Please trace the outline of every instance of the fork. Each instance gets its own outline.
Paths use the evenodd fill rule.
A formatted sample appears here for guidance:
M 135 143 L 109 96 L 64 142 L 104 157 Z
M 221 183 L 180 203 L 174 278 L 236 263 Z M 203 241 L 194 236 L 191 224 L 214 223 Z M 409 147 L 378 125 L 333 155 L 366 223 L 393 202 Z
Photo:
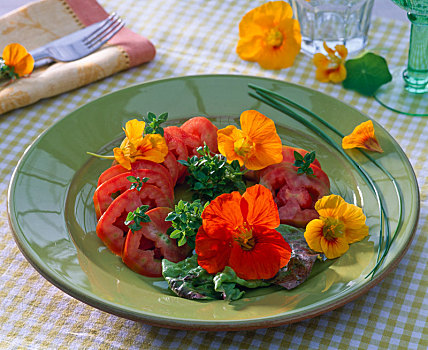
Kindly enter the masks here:
M 70 35 L 70 41 L 63 40 L 64 38 L 59 39 L 43 47 L 34 50 L 30 52 L 35 61 L 34 69 L 48 63 L 52 60 L 65 62 L 72 61 L 85 57 L 98 49 L 114 36 L 124 26 L 124 22 L 116 14 L 112 14 L 105 20 L 97 24 L 93 30 L 88 33 L 89 27 L 82 30 L 83 38 L 79 31 Z

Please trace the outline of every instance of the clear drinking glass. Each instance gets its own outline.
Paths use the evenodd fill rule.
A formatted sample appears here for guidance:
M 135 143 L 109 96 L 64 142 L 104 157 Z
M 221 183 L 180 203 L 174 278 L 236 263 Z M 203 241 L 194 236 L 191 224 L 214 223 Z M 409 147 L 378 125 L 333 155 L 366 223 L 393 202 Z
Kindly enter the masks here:
M 300 24 L 302 36 L 302 52 L 311 55 L 317 52 L 325 52 L 323 48 L 324 40 L 328 46 L 332 48 L 338 44 L 346 45 L 349 54 L 355 53 L 366 47 L 368 31 L 370 26 L 372 7 L 375 0 L 289 0 L 293 10 L 294 15 Z
M 407 67 L 399 67 L 391 71 L 393 78 L 391 82 L 381 87 L 375 94 L 375 98 L 384 106 L 392 110 L 409 115 L 418 116 L 428 116 L 428 0 L 391 0 L 408 12 L 408 18 L 411 23 L 409 50 Z

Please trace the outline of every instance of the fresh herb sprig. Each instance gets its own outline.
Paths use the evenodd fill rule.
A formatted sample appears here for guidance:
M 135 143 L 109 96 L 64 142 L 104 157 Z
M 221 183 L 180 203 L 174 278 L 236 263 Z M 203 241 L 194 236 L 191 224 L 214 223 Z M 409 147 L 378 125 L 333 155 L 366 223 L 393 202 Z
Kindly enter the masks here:
M 295 159 L 294 166 L 298 167 L 297 172 L 297 174 L 305 174 L 315 176 L 313 170 L 310 166 L 314 161 L 316 156 L 315 151 L 309 152 L 311 153 L 306 153 L 303 157 L 299 152 L 295 151 L 294 150 L 294 155 Z
M 168 113 L 163 113 L 158 116 L 151 112 L 148 112 L 148 116 L 143 118 L 146 124 L 144 131 L 145 134 L 159 134 L 164 137 L 164 131 L 160 124 L 164 123 L 168 118 Z
M 128 176 L 127 178 L 132 184 L 131 183 L 130 189 L 136 189 L 139 191 L 141 191 L 142 187 L 149 179 L 148 177 L 144 177 L 141 179 L 138 177 L 132 176 Z
M 209 201 L 224 193 L 229 193 L 237 190 L 241 192 L 245 191 L 246 187 L 242 177 L 244 173 L 241 169 L 238 161 L 236 160 L 229 164 L 223 155 L 217 154 L 212 155 L 207 145 L 196 148 L 200 157 L 195 155 L 185 160 L 179 160 L 180 163 L 187 167 L 189 174 L 187 178 L 187 182 L 194 193 L 194 199 L 199 198 L 202 202 Z
M 129 227 L 133 233 L 134 233 L 142 228 L 141 224 L 146 223 L 151 221 L 150 217 L 145 213 L 149 209 L 149 205 L 142 205 L 134 210 L 133 212 L 129 212 L 126 219 L 124 223 Z
M 0 79 L 2 78 L 15 79 L 19 79 L 19 75 L 15 72 L 15 67 L 6 65 L 3 60 L 1 56 L 0 59 Z
M 203 211 L 210 202 L 206 202 L 204 206 L 199 199 L 191 202 L 180 200 L 175 207 L 174 211 L 169 213 L 165 220 L 166 221 L 171 221 L 172 226 L 169 230 L 170 237 L 177 240 L 178 247 L 187 243 L 193 250 L 195 247 L 195 240 L 198 230 L 202 224 L 202 220 L 201 216 Z

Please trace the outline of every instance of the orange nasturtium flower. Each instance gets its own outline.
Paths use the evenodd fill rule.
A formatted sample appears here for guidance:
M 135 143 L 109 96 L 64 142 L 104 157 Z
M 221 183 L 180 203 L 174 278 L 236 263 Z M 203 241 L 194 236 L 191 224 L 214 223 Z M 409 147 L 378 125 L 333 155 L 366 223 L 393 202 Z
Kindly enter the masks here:
M 34 65 L 34 59 L 23 46 L 17 43 L 13 43 L 6 46 L 4 49 L 1 57 L 4 62 L 4 66 L 0 69 L 7 77 L 14 78 L 21 77 L 25 75 L 29 74 L 33 71 Z
M 168 148 L 165 141 L 164 137 L 159 134 L 148 134 L 144 136 L 143 135 L 145 127 L 145 122 L 134 119 L 127 122 L 124 129 L 126 137 L 122 142 L 119 148 L 114 148 L 113 151 L 115 160 L 120 164 L 127 169 L 131 169 L 131 163 L 132 163 L 139 159 L 144 159 L 159 163 L 163 162 L 168 152 Z
M 218 148 L 220 153 L 226 157 L 229 163 L 237 159 L 242 167 L 244 165 L 251 170 L 258 170 L 282 161 L 282 144 L 281 140 L 277 134 L 275 125 L 273 121 L 262 114 L 254 110 L 247 110 L 242 113 L 240 117 L 241 130 L 231 125 L 217 131 L 218 140 Z
M 328 259 L 334 259 L 344 254 L 349 248 L 349 244 L 360 241 L 368 235 L 368 226 L 365 224 L 366 218 L 361 208 L 349 203 L 345 202 L 344 199 L 337 195 L 331 195 L 323 197 L 316 202 L 315 207 L 320 216 L 319 219 L 314 219 L 307 224 L 304 236 L 310 248 L 317 252 L 323 252 Z
M 342 141 L 342 149 L 363 148 L 372 151 L 382 153 L 383 151 L 375 135 L 374 130 L 373 121 L 369 120 L 362 123 L 357 126 L 350 135 L 344 137 Z
M 316 53 L 313 58 L 313 62 L 316 67 L 316 79 L 322 82 L 330 82 L 337 83 L 341 82 L 345 79 L 347 74 L 346 69 L 344 65 L 348 52 L 344 45 L 336 45 L 334 50 L 328 47 L 324 41 L 323 46 L 327 53 L 328 57 L 321 53 Z
M 298 21 L 292 18 L 293 14 L 290 5 L 283 1 L 273 1 L 262 5 L 248 12 L 242 19 L 239 25 L 239 41 L 236 50 L 241 59 L 254 62 L 258 62 L 262 68 L 269 69 L 281 69 L 289 67 L 293 65 L 295 58 L 299 52 L 301 47 L 301 39 L 300 26 Z
M 202 214 L 202 224 L 196 236 L 196 243 L 195 247 L 199 265 L 212 274 L 223 271 L 226 266 L 230 266 L 240 278 L 248 280 L 257 279 L 270 279 L 283 267 L 288 263 L 291 255 L 291 249 L 280 233 L 275 230 L 280 224 L 278 211 L 270 191 L 262 185 L 256 185 L 248 188 L 242 196 L 237 191 L 220 195 L 205 208 Z

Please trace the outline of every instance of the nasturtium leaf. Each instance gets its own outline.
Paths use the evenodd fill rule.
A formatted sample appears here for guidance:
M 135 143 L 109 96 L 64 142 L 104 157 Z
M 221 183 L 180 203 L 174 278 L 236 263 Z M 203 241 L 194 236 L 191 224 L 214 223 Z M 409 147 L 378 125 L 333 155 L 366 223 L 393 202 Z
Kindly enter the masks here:
M 374 92 L 381 86 L 392 80 L 392 77 L 389 71 L 386 60 L 382 57 L 370 52 L 361 57 L 347 60 L 345 63 L 345 67 L 347 71 L 347 77 L 342 83 L 343 87 L 346 89 L 354 90 L 365 96 L 373 96 Z

